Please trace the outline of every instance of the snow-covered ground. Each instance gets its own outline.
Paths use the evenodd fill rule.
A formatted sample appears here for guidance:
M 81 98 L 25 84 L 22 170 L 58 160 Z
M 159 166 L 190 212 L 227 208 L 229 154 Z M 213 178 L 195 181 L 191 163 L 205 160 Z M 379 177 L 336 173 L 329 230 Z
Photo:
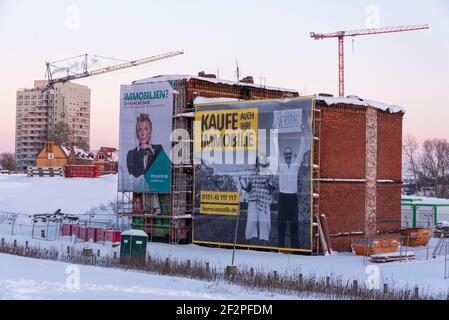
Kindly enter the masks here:
M 28 177 L 25 175 L 0 175 L 0 211 L 7 212 L 16 212 L 28 214 L 47 213 L 52 213 L 60 208 L 64 213 L 75 214 L 82 214 L 102 204 L 106 205 L 112 201 L 116 202 L 117 190 L 117 175 L 108 175 L 93 179 L 79 178 L 47 177 Z
M 0 254 L 0 299 L 124 299 L 141 299 L 186 300 L 227 299 L 231 300 L 242 299 L 302 299 L 298 296 L 288 295 L 280 295 L 269 292 L 261 292 L 243 289 L 239 286 L 229 284 L 222 282 L 210 282 L 174 277 L 163 276 L 127 271 L 88 266 L 77 266 L 59 262 L 33 259 L 4 254 Z M 314 296 L 307 296 L 308 300 Z
M 339 277 L 346 281 L 357 280 L 361 283 L 365 283 L 368 274 L 372 272 L 366 269 L 370 264 L 379 268 L 379 282 L 381 287 L 384 282 L 388 283 L 389 287 L 400 288 L 413 288 L 417 286 L 429 292 L 446 294 L 449 289 L 449 279 L 444 279 L 444 256 L 432 259 L 432 251 L 438 239 L 431 239 L 427 258 L 427 251 L 426 247 L 412 248 L 403 248 L 403 253 L 415 252 L 417 261 L 397 262 L 378 264 L 368 262 L 364 264 L 364 258 L 350 253 L 342 253 L 332 256 L 310 256 L 237 249 L 234 264 L 240 268 L 253 268 L 258 271 L 267 272 L 278 271 L 279 274 L 292 275 L 298 275 L 326 277 L 326 276 Z M 232 249 L 209 248 L 192 244 L 188 245 L 175 245 L 159 243 L 149 243 L 147 250 L 149 255 L 160 258 L 169 258 L 173 260 L 185 260 L 209 262 L 211 266 L 223 270 L 232 263 Z M 74 245 L 69 237 L 65 237 L 60 241 L 54 241 L 32 240 L 22 236 L 0 235 L 9 241 L 16 239 L 20 244 L 29 241 L 30 246 L 45 248 L 54 248 L 66 253 L 67 246 L 74 247 L 79 250 L 87 246 L 95 251 L 100 250 L 100 254 L 112 256 L 115 251 L 118 255 L 120 250 L 109 243 L 101 244 L 83 243 L 79 242 Z
M 403 198 L 408 199 L 413 199 L 415 202 L 412 203 L 421 204 L 434 204 L 445 205 L 449 205 L 449 199 L 439 198 L 430 197 L 416 196 L 402 196 Z
M 195 299 L 208 298 L 200 294 L 210 295 L 211 298 L 268 298 L 267 293 L 245 293 L 238 295 L 239 289 L 220 284 L 183 279 L 179 279 L 114 270 L 106 272 L 102 269 L 91 267 L 80 267 L 86 275 L 82 293 L 68 292 L 61 287 L 61 279 L 67 276 L 62 272 L 40 272 L 46 268 L 66 269 L 62 263 L 41 261 L 37 262 L 18 257 L 0 256 L 0 297 L 20 297 L 22 291 L 24 297 L 49 298 L 55 297 L 64 298 L 84 297 L 107 298 L 190 298 Z M 108 176 L 96 179 L 28 178 L 24 176 L 0 176 L 0 211 L 37 213 L 42 212 L 52 212 L 57 208 L 62 208 L 66 212 L 78 214 L 114 200 L 116 196 L 116 176 Z M 363 258 L 349 253 L 342 253 L 332 256 L 307 256 L 245 250 L 236 250 L 235 264 L 239 267 L 253 267 L 257 270 L 269 272 L 274 270 L 284 274 L 297 274 L 340 277 L 349 281 L 356 279 L 361 283 L 365 282 L 367 274 L 366 265 Z M 444 257 L 432 258 L 432 249 L 436 244 L 437 239 L 432 239 L 429 249 L 423 248 L 403 248 L 403 250 L 416 252 L 417 261 L 376 264 L 380 273 L 380 283 L 387 282 L 390 287 L 413 287 L 417 285 L 427 291 L 448 293 L 449 279 L 444 279 Z M 148 254 L 162 258 L 199 260 L 206 262 L 222 270 L 231 263 L 232 250 L 226 249 L 201 247 L 196 245 L 174 245 L 155 243 L 148 243 Z M 4 222 L 0 230 L 0 237 L 10 240 L 16 239 L 19 243 L 29 242 L 31 246 L 46 247 L 53 247 L 65 252 L 68 245 L 80 249 L 87 245 L 95 250 L 99 249 L 102 255 L 112 255 L 114 251 L 118 252 L 120 248 L 114 248 L 110 244 L 98 244 L 72 243 L 69 237 L 56 241 L 48 241 L 32 239 L 27 232 L 11 234 L 11 227 Z M 37 288 L 46 286 L 53 289 L 47 294 Z M 141 292 L 152 292 L 154 295 L 146 295 Z

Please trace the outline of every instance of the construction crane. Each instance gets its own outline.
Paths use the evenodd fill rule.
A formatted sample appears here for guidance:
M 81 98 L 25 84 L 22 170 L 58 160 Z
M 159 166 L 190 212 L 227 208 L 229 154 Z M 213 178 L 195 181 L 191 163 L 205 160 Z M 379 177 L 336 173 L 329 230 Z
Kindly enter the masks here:
M 359 30 L 339 31 L 333 33 L 321 34 L 311 32 L 310 37 L 316 40 L 320 40 L 328 38 L 338 38 L 338 47 L 339 79 L 339 96 L 344 97 L 344 37 L 353 37 L 357 36 L 370 35 L 390 33 L 420 30 L 429 29 L 429 25 L 425 24 L 426 25 L 416 25 L 402 26 L 381 28 L 363 29 Z
M 44 94 L 47 107 L 46 119 L 47 129 L 47 139 L 51 140 L 51 128 L 50 123 L 53 123 L 54 118 L 53 101 L 50 96 L 55 84 L 88 77 L 125 69 L 173 57 L 183 54 L 182 50 L 162 54 L 137 60 L 124 62 L 119 64 L 89 71 L 88 70 L 88 55 L 86 54 L 71 58 L 69 59 L 84 57 L 83 72 L 70 74 L 70 68 L 65 68 L 56 66 L 55 63 L 68 60 L 68 59 L 52 62 L 46 62 L 46 75 L 45 77 L 48 82 L 42 90 Z M 60 71 L 65 71 L 68 73 L 66 77 L 53 78 L 52 67 Z

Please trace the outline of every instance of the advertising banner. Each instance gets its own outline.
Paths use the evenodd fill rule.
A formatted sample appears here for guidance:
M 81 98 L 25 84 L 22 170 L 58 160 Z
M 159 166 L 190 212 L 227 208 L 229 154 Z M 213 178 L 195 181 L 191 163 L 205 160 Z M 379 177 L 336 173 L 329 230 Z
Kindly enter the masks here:
M 197 105 L 195 114 L 194 133 L 194 151 L 195 173 L 193 242 L 227 245 L 233 245 L 236 236 L 236 246 L 271 248 L 310 252 L 312 248 L 312 193 L 312 127 L 313 97 L 285 100 L 268 100 Z
M 153 83 L 121 86 L 120 101 L 119 170 L 118 192 L 144 192 L 169 193 L 171 182 L 171 163 L 169 156 L 171 145 L 170 138 L 172 130 L 173 90 L 169 82 Z

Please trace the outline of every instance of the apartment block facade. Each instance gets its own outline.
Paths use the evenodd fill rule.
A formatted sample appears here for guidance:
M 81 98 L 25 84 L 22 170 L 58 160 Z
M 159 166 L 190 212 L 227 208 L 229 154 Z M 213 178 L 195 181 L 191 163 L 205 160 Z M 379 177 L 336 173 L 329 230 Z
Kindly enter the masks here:
M 32 89 L 21 89 L 16 92 L 16 137 L 15 141 L 16 169 L 20 171 L 26 170 L 27 167 L 35 165 L 36 156 L 47 141 L 49 126 L 47 122 L 47 113 L 50 109 L 50 117 L 49 122 L 53 125 L 61 121 L 68 124 L 72 132 L 73 142 L 76 144 L 84 141 L 90 144 L 90 107 L 91 93 L 89 87 L 69 82 L 55 84 L 54 89 L 44 93 L 42 90 L 46 85 L 46 81 L 36 80 Z

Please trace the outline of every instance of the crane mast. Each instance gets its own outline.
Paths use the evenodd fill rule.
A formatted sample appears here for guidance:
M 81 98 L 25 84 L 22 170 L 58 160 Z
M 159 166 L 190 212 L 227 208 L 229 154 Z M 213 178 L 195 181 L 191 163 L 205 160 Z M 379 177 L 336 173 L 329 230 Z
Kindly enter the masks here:
M 339 92 L 339 96 L 344 97 L 344 37 L 350 37 L 380 34 L 401 32 L 410 31 L 429 29 L 429 25 L 425 24 L 423 25 L 414 25 L 391 27 L 380 28 L 364 29 L 357 30 L 339 31 L 336 32 L 323 34 L 311 32 L 310 37 L 316 40 L 320 40 L 330 38 L 338 38 L 338 53 Z

